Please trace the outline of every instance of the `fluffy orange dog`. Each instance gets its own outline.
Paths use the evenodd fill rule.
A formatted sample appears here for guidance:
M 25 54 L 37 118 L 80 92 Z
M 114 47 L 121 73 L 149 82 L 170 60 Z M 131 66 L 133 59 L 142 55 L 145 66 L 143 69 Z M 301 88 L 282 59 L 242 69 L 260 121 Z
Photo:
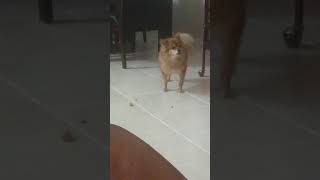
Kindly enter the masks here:
M 168 81 L 170 81 L 170 78 L 171 74 L 176 73 L 179 75 L 179 92 L 183 92 L 183 88 L 182 88 L 184 81 L 187 69 L 187 65 L 188 57 L 191 53 L 192 47 L 194 40 L 192 36 L 188 34 L 184 33 L 176 33 L 174 36 L 166 39 L 161 39 L 160 42 L 159 62 L 162 75 L 164 83 L 164 89 L 165 93 L 168 89 L 167 88 Z

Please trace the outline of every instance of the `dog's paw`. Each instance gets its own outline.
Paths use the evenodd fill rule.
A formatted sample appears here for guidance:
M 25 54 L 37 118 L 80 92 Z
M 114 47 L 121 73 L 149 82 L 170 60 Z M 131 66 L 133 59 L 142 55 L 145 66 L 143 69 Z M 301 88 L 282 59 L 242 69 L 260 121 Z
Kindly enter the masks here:
M 168 92 L 168 89 L 164 89 L 164 92 Z
M 177 91 L 180 93 L 184 93 L 184 90 L 180 89 Z

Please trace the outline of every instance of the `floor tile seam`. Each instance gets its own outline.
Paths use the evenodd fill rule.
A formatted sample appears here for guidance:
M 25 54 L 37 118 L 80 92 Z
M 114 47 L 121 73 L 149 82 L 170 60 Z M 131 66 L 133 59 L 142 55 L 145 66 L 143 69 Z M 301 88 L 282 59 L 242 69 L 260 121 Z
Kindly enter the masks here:
M 160 118 L 155 115 L 151 112 L 149 111 L 140 104 L 139 103 L 134 101 L 131 97 L 125 94 L 121 91 L 115 87 L 113 86 L 111 86 L 112 89 L 116 91 L 122 96 L 127 99 L 138 107 L 143 111 L 152 117 L 152 118 L 157 120 L 163 125 L 167 128 L 174 132 L 176 134 L 180 136 L 185 140 L 205 153 L 210 156 L 210 152 L 208 151 L 200 145 L 199 145 L 196 143 L 195 143 L 189 138 L 179 131 L 173 127 L 171 126 Z
M 6 83 L 7 85 L 13 89 L 18 93 L 24 98 L 27 100 L 30 100 L 30 102 L 36 105 L 45 112 L 49 114 L 53 117 L 54 120 L 59 121 L 65 124 L 70 127 L 75 129 L 83 135 L 93 143 L 99 147 L 99 149 L 105 150 L 108 148 L 106 144 L 101 142 L 100 141 L 88 133 L 85 129 L 80 127 L 69 121 L 57 115 L 57 113 L 52 110 L 48 105 L 42 103 L 40 100 L 33 96 L 26 90 L 13 81 L 2 76 L 0 76 L 0 81 L 2 81 Z
M 134 93 L 131 94 L 132 98 L 134 98 L 136 101 L 136 98 L 138 98 L 142 96 L 151 95 L 161 94 L 163 92 L 161 91 L 148 91 L 150 92 Z M 185 92 L 186 94 L 191 97 L 198 100 L 199 101 L 204 104 L 205 107 L 211 107 L 210 106 L 210 102 L 208 102 L 202 99 L 201 98 L 194 95 L 193 94 L 186 91 Z M 111 86 L 116 87 L 113 83 Z M 200 107 L 200 108 L 204 108 L 204 107 Z
M 247 103 L 247 104 L 251 104 L 265 113 L 269 114 L 280 120 L 288 122 L 293 123 L 296 128 L 299 129 L 303 130 L 305 132 L 310 135 L 315 136 L 320 138 L 320 132 L 319 132 L 316 130 L 309 127 L 307 127 L 300 123 L 296 121 L 293 121 L 286 118 L 288 117 L 282 117 L 275 112 L 271 110 L 266 108 L 261 104 L 255 102 L 251 100 L 250 99 L 248 96 L 244 96 L 240 98 L 243 99 L 241 100 Z
M 198 101 L 200 101 L 200 102 L 205 104 L 206 105 L 210 106 L 210 103 L 207 102 L 203 100 L 199 97 L 188 92 L 189 91 L 184 91 L 186 92 L 186 94 L 195 99 Z M 158 77 L 158 78 L 154 76 L 144 72 L 142 70 L 138 69 L 140 72 L 152 78 L 154 78 L 160 80 L 162 79 Z M 135 68 L 137 68 L 136 66 Z

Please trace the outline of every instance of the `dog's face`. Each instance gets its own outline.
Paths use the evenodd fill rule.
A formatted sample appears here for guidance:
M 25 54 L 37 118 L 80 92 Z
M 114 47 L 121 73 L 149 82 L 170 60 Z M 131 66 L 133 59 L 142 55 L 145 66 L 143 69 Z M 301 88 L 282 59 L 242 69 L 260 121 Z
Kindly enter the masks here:
M 171 37 L 173 38 L 161 39 L 160 42 L 161 46 L 165 51 L 167 53 L 171 56 L 179 56 L 183 54 L 184 50 L 181 40 L 177 37 Z

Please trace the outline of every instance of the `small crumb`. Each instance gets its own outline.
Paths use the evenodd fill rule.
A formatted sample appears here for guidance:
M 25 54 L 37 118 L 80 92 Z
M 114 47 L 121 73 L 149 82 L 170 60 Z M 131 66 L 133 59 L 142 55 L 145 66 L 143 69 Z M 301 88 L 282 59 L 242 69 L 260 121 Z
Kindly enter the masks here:
M 89 123 L 85 120 L 81 120 L 80 122 L 83 124 Z
M 170 107 L 173 108 L 173 106 Z
M 133 103 L 129 103 L 129 104 L 132 108 L 134 105 Z
M 62 137 L 63 141 L 66 142 L 71 143 L 75 141 L 75 139 L 72 133 L 68 128 L 67 131 L 66 129 Z

